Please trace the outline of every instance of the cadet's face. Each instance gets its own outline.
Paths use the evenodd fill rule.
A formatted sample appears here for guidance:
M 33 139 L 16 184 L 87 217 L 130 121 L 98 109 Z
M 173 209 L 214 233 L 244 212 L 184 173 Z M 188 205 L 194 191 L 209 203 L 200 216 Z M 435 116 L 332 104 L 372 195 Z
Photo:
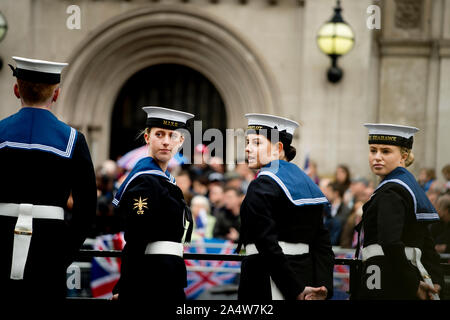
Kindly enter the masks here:
M 265 136 L 261 135 L 253 134 L 248 134 L 246 138 L 246 148 L 245 150 L 247 154 L 248 160 L 248 164 L 249 168 L 254 169 L 258 169 L 272 161 L 274 157 L 272 153 L 273 146 L 269 140 Z
M 373 173 L 383 178 L 396 168 L 400 166 L 404 167 L 405 157 L 401 155 L 400 147 L 391 145 L 371 144 L 369 148 L 369 165 Z
M 185 138 L 177 131 L 159 128 L 152 128 L 149 134 L 145 134 L 145 139 L 149 146 L 149 155 L 155 159 L 161 162 L 166 163 L 174 156 L 183 142 Z

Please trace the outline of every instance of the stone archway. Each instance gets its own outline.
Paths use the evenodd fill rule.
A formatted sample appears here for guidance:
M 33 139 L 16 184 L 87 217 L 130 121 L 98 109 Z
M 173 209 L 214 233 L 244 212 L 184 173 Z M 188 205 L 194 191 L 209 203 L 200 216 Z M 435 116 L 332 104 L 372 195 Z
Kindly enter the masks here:
M 124 83 L 134 74 L 140 70 L 156 64 L 171 63 L 184 65 L 198 71 L 207 77 L 219 91 L 224 101 L 228 117 L 227 122 L 231 128 L 244 127 L 243 113 L 258 112 L 270 113 L 280 106 L 279 91 L 267 67 L 250 44 L 229 26 L 217 22 L 217 18 L 191 9 L 168 6 L 159 6 L 134 10 L 116 17 L 107 22 L 81 43 L 70 58 L 63 84 L 64 93 L 55 111 L 61 119 L 78 128 L 86 134 L 90 145 L 94 163 L 98 164 L 107 158 L 109 145 L 109 135 L 112 109 L 117 95 Z

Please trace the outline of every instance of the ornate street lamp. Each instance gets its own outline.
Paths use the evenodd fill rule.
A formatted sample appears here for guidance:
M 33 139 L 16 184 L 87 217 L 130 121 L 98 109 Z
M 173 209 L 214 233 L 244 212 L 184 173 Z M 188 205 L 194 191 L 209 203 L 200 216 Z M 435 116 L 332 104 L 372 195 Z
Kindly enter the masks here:
M 327 22 L 318 30 L 317 43 L 321 51 L 329 56 L 331 59 L 332 64 L 327 73 L 328 80 L 333 83 L 339 82 L 343 75 L 343 71 L 337 66 L 337 59 L 341 56 L 349 52 L 354 47 L 354 34 L 351 28 L 343 19 L 341 13 L 342 9 L 340 5 L 340 0 L 337 0 L 337 4 L 334 10 L 334 14 L 330 21 Z
M 6 19 L 0 11 L 0 42 L 3 40 L 6 35 L 7 29 L 8 28 Z M 3 65 L 3 61 L 1 57 L 0 58 L 0 70 L 2 69 Z

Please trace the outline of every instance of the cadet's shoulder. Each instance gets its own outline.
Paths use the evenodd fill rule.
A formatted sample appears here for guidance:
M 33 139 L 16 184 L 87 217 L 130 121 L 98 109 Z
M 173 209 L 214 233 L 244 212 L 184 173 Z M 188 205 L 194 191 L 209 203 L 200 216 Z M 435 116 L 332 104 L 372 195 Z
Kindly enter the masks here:
M 17 114 L 18 113 L 7 116 L 6 118 L 0 119 L 0 132 L 8 133 L 9 129 L 10 131 L 11 126 L 16 126 L 15 119 L 17 118 Z
M 407 198 L 411 197 L 411 195 L 407 188 L 403 185 L 399 183 L 392 181 L 391 181 L 382 185 L 375 193 L 381 195 L 383 195 L 383 197 L 390 197 L 399 196 L 403 198 Z
M 269 176 L 265 175 L 260 175 L 250 183 L 247 190 L 247 195 L 248 193 L 257 192 L 268 192 L 273 193 L 278 191 L 279 187 L 275 180 Z
M 132 178 L 128 187 L 129 190 L 133 189 L 148 188 L 148 187 L 157 188 L 161 187 L 161 183 L 163 178 L 152 174 L 141 173 Z

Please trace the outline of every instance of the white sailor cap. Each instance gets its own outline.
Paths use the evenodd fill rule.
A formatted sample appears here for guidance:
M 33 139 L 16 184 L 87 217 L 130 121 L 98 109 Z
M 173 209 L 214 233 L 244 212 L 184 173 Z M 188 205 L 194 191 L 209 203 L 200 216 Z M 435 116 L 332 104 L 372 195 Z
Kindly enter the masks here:
M 142 108 L 147 114 L 147 121 L 146 123 L 147 127 L 157 127 L 167 129 L 174 130 L 182 128 L 186 128 L 187 121 L 195 116 L 190 113 L 180 111 L 167 108 L 158 107 L 152 106 L 146 106 Z
M 274 129 L 278 130 L 279 134 L 279 140 L 285 144 L 290 145 L 292 141 L 295 129 L 300 126 L 298 122 L 286 118 L 265 114 L 249 113 L 251 114 L 245 114 L 245 116 L 248 120 L 248 130 L 253 130 L 257 133 L 259 133 L 259 130 L 263 129 L 267 130 L 268 139 L 270 136 L 270 130 Z
M 60 83 L 61 77 L 61 73 L 63 68 L 69 64 L 65 63 L 55 62 L 40 60 L 31 59 L 20 57 L 14 56 L 12 57 L 16 64 L 16 68 L 10 65 L 9 65 L 13 71 L 13 75 L 19 79 L 32 82 L 40 83 L 55 84 Z
M 365 123 L 364 126 L 368 128 L 369 134 L 369 144 L 382 144 L 395 145 L 411 149 L 413 144 L 413 137 L 415 133 L 419 131 L 419 129 L 415 127 L 401 125 L 391 124 L 381 124 Z

